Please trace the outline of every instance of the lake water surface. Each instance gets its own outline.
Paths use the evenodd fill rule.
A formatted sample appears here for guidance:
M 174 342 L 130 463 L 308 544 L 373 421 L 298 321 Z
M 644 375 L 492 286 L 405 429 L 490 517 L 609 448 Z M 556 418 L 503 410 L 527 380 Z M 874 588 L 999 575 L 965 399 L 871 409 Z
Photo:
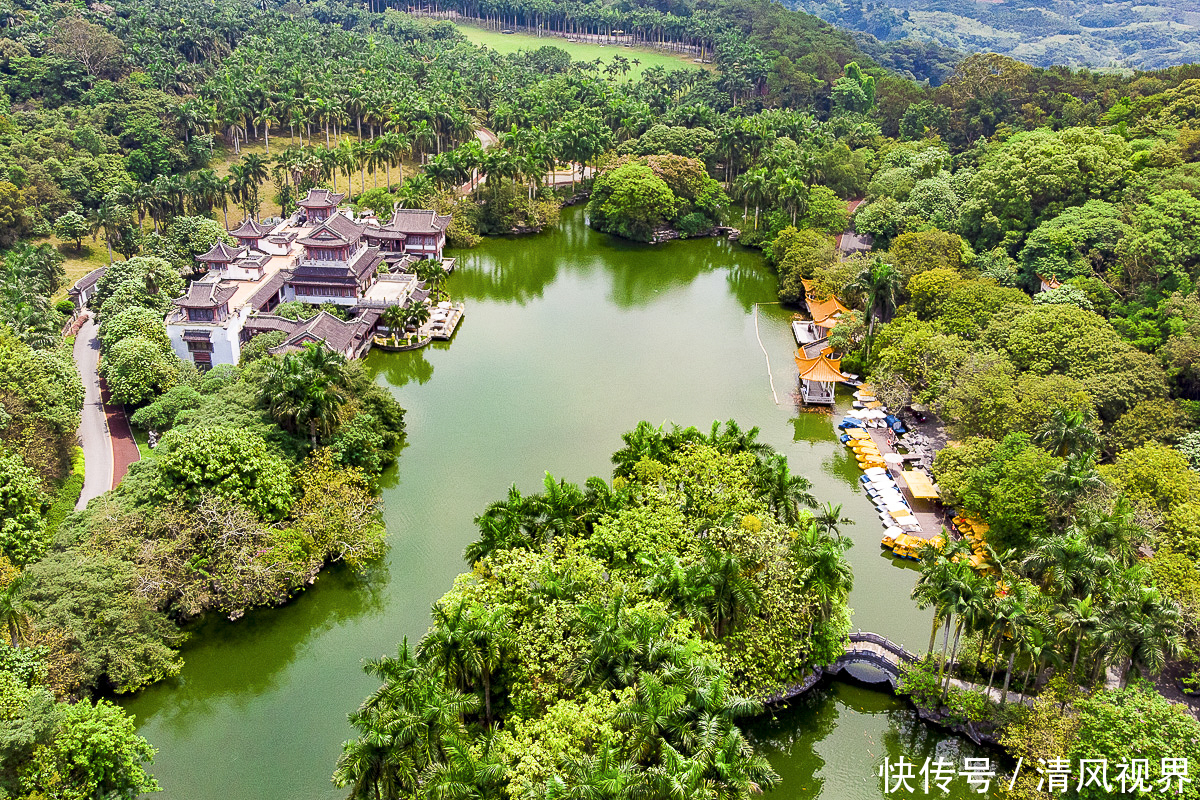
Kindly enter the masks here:
M 416 642 L 428 627 L 430 606 L 466 567 L 460 554 L 476 534 L 472 518 L 515 483 L 523 491 L 538 491 L 545 473 L 580 483 L 591 475 L 611 476 L 610 455 L 640 419 L 708 428 L 714 420 L 735 419 L 787 456 L 792 470 L 810 477 L 819 500 L 837 502 L 857 524 L 846 527 L 856 584 L 850 599 L 854 624 L 920 650 L 927 644 L 930 618 L 908 598 L 916 572 L 880 554 L 880 529 L 873 507 L 857 487 L 857 464 L 833 434 L 837 416 L 797 408 L 790 314 L 775 303 L 776 281 L 757 252 L 722 240 L 682 241 L 654 247 L 626 243 L 586 228 L 579 208 L 565 210 L 560 228 L 538 237 L 490 240 L 462 253 L 448 289 L 468 310 L 453 342 L 410 353 L 372 353 L 367 363 L 407 410 L 407 443 L 383 493 L 390 548 L 383 562 L 363 577 L 334 568 L 287 607 L 251 613 L 236 623 L 209 621 L 191 638 L 182 674 L 124 702 L 158 753 L 153 771 L 169 796 L 203 800 L 303 800 L 344 796 L 329 780 L 342 743 L 353 733 L 345 718 L 377 684 L 361 672 L 362 660 L 393 652 L 401 638 Z M 959 740 L 920 725 L 907 705 L 888 695 L 833 682 L 752 727 L 785 780 L 776 797 L 876 798 L 882 796 L 876 770 L 884 757 L 970 756 Z M 778 402 L 768 378 L 768 356 Z

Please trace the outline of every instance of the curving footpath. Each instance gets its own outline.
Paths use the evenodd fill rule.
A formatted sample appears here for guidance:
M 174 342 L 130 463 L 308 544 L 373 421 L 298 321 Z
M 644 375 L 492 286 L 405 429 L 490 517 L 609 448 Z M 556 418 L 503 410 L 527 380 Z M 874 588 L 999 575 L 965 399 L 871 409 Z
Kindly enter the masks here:
M 85 459 L 84 484 L 75 510 L 82 510 L 91 499 L 100 495 L 117 485 L 127 472 L 129 465 L 138 460 L 139 452 L 122 408 L 107 403 L 108 395 L 98 374 L 98 367 L 100 351 L 97 325 L 93 319 L 88 319 L 77 333 L 73 350 L 73 358 L 85 391 L 84 401 L 78 435 Z

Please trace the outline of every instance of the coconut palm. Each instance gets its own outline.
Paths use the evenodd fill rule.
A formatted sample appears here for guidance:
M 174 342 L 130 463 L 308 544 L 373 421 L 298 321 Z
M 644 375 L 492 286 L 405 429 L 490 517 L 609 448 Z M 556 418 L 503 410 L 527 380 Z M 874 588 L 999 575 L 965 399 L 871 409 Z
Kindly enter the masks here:
M 1081 651 L 1101 625 L 1102 620 L 1098 605 L 1090 594 L 1083 598 L 1069 598 L 1064 606 L 1059 609 L 1055 615 L 1061 626 L 1061 636 L 1074 642 L 1070 670 L 1074 674 Z
M 345 388 L 345 358 L 318 343 L 308 343 L 299 353 L 289 353 L 280 359 L 272 360 L 260 389 L 260 400 L 274 419 L 293 431 L 307 430 L 312 445 L 316 446 L 320 438 L 332 433 L 340 419 L 341 410 L 347 399 Z
M 842 516 L 842 504 L 825 503 L 816 514 L 814 520 L 819 529 L 827 536 L 831 538 L 840 539 L 842 535 L 839 527 L 846 524 L 853 524 L 853 520 Z
M 7 632 L 12 647 L 17 647 L 27 639 L 30 631 L 30 622 L 28 614 L 28 605 L 21 595 L 25 582 L 25 574 L 19 574 L 8 583 L 0 592 L 0 623 Z
M 846 288 L 847 293 L 856 292 L 861 293 L 864 299 L 864 306 L 868 316 L 868 338 L 872 338 L 875 322 L 886 322 L 892 315 L 898 306 L 902 280 L 900 273 L 891 265 L 878 257 L 867 263 L 859 274 Z
M 1065 458 L 1071 454 L 1082 455 L 1092 453 L 1099 447 L 1100 439 L 1082 410 L 1061 405 L 1053 410 L 1050 417 L 1034 434 L 1033 441 L 1058 457 Z

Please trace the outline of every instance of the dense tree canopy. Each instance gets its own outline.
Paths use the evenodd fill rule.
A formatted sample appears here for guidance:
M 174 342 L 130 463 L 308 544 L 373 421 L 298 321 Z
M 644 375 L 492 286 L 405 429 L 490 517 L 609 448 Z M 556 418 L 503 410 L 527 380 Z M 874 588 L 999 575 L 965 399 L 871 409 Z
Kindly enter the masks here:
M 644 422 L 623 437 L 626 446 L 614 455 L 615 479 L 589 478 L 584 488 L 546 477 L 544 494 L 525 495 L 514 488 L 477 518 L 481 536 L 465 553 L 475 568 L 433 607 L 433 625 L 414 651 L 404 642 L 397 653 L 366 667 L 385 684 L 350 717 L 360 737 L 346 744 L 333 780 L 361 797 L 437 791 L 450 772 L 477 791 L 506 789 L 511 797 L 550 787 L 574 794 L 600 778 L 658 795 L 686 780 L 700 780 L 729 797 L 748 797 L 778 778 L 740 731 L 737 721 L 758 708 L 755 701 L 781 689 L 839 650 L 848 625 L 844 602 L 852 582 L 842 554 L 849 543 L 815 525 L 805 506 L 815 505 L 806 479 L 789 474 L 785 461 L 732 423 L 705 435 L 694 429 L 662 431 Z M 387 749 L 378 747 L 381 734 L 396 729 Z M 437 719 L 434 725 L 406 725 L 417 718 Z

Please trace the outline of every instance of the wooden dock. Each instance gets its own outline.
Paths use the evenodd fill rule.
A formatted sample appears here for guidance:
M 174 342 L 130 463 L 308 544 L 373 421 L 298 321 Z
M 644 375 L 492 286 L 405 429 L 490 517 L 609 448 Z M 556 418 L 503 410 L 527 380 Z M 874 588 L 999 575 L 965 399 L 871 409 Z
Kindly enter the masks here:
M 435 306 L 431 318 L 421 329 L 422 336 L 428 335 L 434 339 L 445 341 L 451 339 L 457 327 L 465 314 L 465 306 L 461 303 L 451 305 L 447 303 Z M 437 313 L 445 311 L 444 315 Z
M 888 471 L 908 503 L 920 526 L 920 532 L 909 532 L 911 536 L 926 540 L 930 540 L 941 533 L 943 527 L 950 527 L 939 501 L 916 498 L 902 476 L 901 465 L 888 464 Z M 877 446 L 882 455 L 898 452 L 888 441 L 888 428 L 868 428 L 871 439 Z

